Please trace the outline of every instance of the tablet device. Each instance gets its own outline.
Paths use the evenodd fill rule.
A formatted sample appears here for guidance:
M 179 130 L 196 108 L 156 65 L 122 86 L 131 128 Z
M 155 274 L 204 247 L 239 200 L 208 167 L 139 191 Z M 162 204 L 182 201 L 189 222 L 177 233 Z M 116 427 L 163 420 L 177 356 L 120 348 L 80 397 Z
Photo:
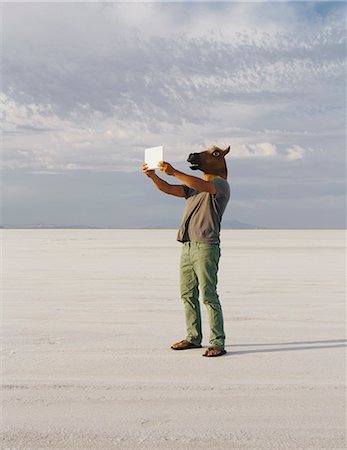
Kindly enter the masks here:
M 156 147 L 146 148 L 145 151 L 145 163 L 147 164 L 149 169 L 154 169 L 158 168 L 158 162 L 163 161 L 163 146 L 158 146 Z

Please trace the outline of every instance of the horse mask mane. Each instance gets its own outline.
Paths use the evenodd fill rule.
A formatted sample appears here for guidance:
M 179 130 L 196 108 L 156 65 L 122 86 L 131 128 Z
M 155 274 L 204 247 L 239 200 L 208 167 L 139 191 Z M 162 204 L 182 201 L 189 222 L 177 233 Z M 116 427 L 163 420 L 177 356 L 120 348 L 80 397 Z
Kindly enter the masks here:
M 214 146 L 209 149 L 198 153 L 193 153 L 189 154 L 187 161 L 192 164 L 190 167 L 193 170 L 199 170 L 203 171 L 206 175 L 217 176 L 227 179 L 227 166 L 225 160 L 225 156 L 230 152 L 230 146 L 223 150 L 218 147 Z

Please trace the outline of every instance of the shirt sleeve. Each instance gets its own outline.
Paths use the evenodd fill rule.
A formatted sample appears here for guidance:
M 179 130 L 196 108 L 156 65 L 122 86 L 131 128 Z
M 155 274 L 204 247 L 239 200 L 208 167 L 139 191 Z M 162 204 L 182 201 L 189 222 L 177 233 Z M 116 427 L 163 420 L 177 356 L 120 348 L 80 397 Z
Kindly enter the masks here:
M 181 185 L 183 186 L 185 193 L 185 197 L 186 199 L 196 194 L 196 191 L 188 186 L 184 184 Z
M 216 198 L 218 198 L 227 197 L 229 194 L 229 187 L 228 182 L 224 179 L 220 178 L 216 178 L 211 181 L 215 184 L 217 192 L 216 193 Z

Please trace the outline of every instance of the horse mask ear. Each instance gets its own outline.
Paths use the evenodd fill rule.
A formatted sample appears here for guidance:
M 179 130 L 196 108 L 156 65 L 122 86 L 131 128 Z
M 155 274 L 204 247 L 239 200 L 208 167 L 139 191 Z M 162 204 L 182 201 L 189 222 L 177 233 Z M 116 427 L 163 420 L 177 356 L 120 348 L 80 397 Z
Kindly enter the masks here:
M 228 153 L 229 153 L 230 149 L 230 146 L 223 151 L 225 157 Z

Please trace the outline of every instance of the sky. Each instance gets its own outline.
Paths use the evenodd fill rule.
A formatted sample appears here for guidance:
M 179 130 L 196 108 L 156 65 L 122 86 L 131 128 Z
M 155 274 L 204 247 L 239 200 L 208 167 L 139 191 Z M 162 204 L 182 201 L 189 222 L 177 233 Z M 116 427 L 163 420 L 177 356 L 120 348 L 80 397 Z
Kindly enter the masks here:
M 189 153 L 202 151 L 214 145 L 232 148 L 226 158 L 231 197 L 222 221 L 238 221 L 271 228 L 344 228 L 346 217 L 346 110 L 345 34 L 346 6 L 344 2 L 285 2 L 69 3 L 8 3 L 2 4 L 3 17 L 1 94 L 3 107 L 2 136 L 2 222 L 11 225 L 41 224 L 131 227 L 163 226 L 178 227 L 183 213 L 185 199 L 162 194 L 141 171 L 145 147 L 164 145 L 164 159 L 180 170 L 195 176 L 203 176 L 202 172 L 192 172 L 186 159 Z M 171 184 L 182 184 L 179 180 L 158 173 Z

